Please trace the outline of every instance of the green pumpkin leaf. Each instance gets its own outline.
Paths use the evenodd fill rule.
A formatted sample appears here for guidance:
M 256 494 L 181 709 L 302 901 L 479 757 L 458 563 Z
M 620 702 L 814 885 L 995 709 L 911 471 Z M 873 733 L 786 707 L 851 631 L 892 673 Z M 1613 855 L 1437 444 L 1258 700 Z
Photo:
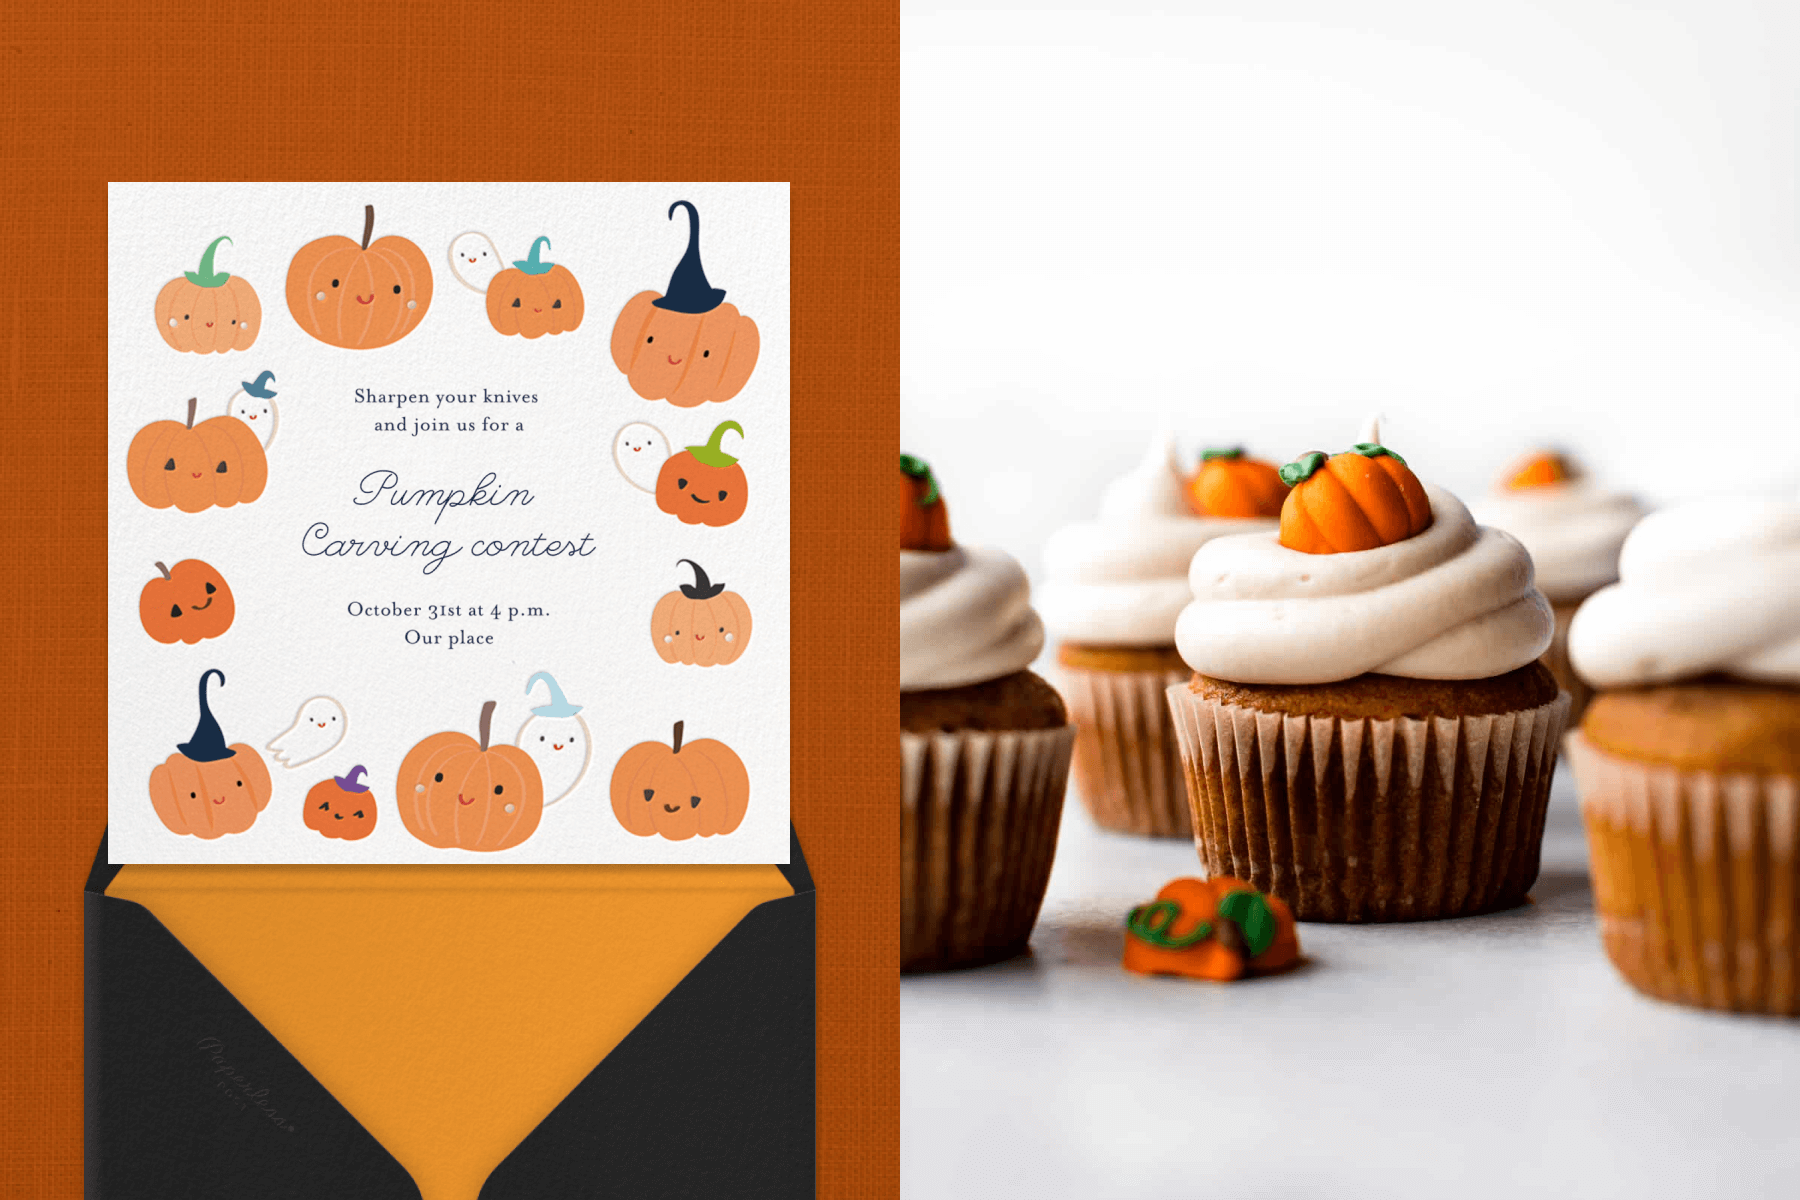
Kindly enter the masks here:
M 1327 461 L 1327 455 L 1317 450 L 1302 455 L 1295 460 L 1281 467 L 1278 473 L 1283 483 L 1291 488 L 1312 477 Z
M 1219 449 L 1206 449 L 1202 451 L 1201 458 L 1204 463 L 1217 459 L 1234 460 L 1242 458 L 1245 452 L 1243 446 Z
M 1128 916 L 1127 929 L 1129 934 L 1150 945 L 1165 949 L 1180 950 L 1193 945 L 1212 934 L 1212 926 L 1206 922 L 1201 922 L 1187 934 L 1177 938 L 1170 936 L 1169 929 L 1181 915 L 1180 905 L 1173 900 L 1166 899 L 1133 908 Z
M 1403 466 L 1407 465 L 1402 457 L 1384 446 L 1377 443 L 1357 443 L 1352 448 L 1353 452 L 1365 457 L 1371 457 L 1386 456 L 1392 458 Z
M 1240 930 L 1252 958 L 1264 952 L 1274 941 L 1277 931 L 1277 920 L 1266 899 L 1261 893 L 1248 890 L 1231 892 L 1220 901 L 1218 908 L 1220 917 L 1232 921 Z
M 923 478 L 927 483 L 926 491 L 919 501 L 920 507 L 927 507 L 938 502 L 940 495 L 939 487 L 930 467 L 925 461 L 917 457 L 902 453 L 900 457 L 900 467 L 904 475 L 916 479 Z

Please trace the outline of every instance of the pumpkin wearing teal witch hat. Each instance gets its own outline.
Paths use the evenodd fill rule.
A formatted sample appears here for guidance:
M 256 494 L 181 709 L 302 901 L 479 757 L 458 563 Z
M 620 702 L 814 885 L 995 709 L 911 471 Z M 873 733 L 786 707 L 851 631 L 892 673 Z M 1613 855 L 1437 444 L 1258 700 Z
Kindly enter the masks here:
M 210 669 L 199 678 L 199 719 L 191 740 L 177 745 L 177 751 L 151 771 L 148 790 L 157 815 L 172 833 L 210 839 L 248 830 L 269 801 L 273 789 L 269 773 L 259 754 L 249 744 L 227 744 L 209 705 L 207 685 L 210 676 L 218 676 L 222 687 L 226 681 L 222 670 Z
M 545 807 L 553 804 L 573 791 L 584 777 L 591 753 L 591 737 L 584 721 L 578 716 L 583 706 L 569 703 L 553 676 L 548 671 L 538 671 L 528 679 L 526 692 L 529 696 L 541 679 L 549 691 L 549 702 L 533 708 L 532 713 L 521 728 L 515 742 L 537 765 L 542 781 Z
M 755 323 L 724 299 L 726 291 L 712 286 L 700 262 L 700 216 L 692 203 L 684 200 L 672 203 L 668 214 L 671 220 L 677 208 L 686 207 L 690 220 L 687 250 L 672 273 L 667 292 L 641 291 L 628 302 L 615 323 L 610 344 L 616 366 L 625 373 L 634 392 L 646 400 L 664 399 L 681 408 L 729 400 L 742 390 L 755 367 L 761 341 Z
M 522 336 L 528 340 L 573 330 L 580 325 L 585 311 L 582 292 L 574 276 L 565 266 L 540 259 L 540 248 L 550 248 L 550 239 L 541 235 L 533 242 L 527 260 L 515 260 L 512 267 L 498 272 L 487 288 L 486 310 L 491 324 L 501 334 Z

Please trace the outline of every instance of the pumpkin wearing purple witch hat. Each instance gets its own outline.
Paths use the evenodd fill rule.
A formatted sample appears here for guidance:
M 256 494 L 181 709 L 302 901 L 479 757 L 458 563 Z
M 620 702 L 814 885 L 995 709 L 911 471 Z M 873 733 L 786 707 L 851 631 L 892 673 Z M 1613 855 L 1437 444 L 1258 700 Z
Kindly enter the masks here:
M 672 273 L 666 293 L 642 291 L 629 301 L 615 322 L 610 346 L 616 366 L 625 373 L 634 392 L 646 400 L 664 399 L 681 408 L 729 400 L 742 390 L 755 367 L 761 340 L 755 323 L 724 299 L 726 291 L 712 286 L 702 267 L 699 248 L 700 226 L 698 211 L 690 201 L 672 203 L 668 214 L 671 220 L 677 208 L 686 207 L 690 218 L 688 248 Z
M 200 716 L 191 740 L 177 745 L 177 752 L 151 770 L 148 793 L 158 816 L 172 833 L 211 839 L 248 830 L 269 801 L 273 789 L 269 773 L 259 754 L 249 744 L 227 744 L 208 701 L 207 682 L 216 674 L 222 687 L 226 681 L 222 671 L 212 668 L 201 675 L 198 688 Z
M 360 840 L 373 832 L 378 816 L 374 796 L 366 780 L 366 767 L 358 764 L 345 774 L 321 781 L 308 791 L 304 805 L 303 819 L 306 826 L 329 839 Z

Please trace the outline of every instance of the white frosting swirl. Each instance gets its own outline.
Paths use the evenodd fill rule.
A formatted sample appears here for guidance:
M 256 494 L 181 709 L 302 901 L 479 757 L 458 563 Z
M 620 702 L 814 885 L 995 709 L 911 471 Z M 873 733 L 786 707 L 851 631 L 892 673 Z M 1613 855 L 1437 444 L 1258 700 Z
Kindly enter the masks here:
M 1153 440 L 1144 459 L 1131 472 L 1108 485 L 1102 497 L 1099 519 L 1064 527 L 1051 536 L 1044 548 L 1047 582 L 1039 602 L 1048 626 L 1065 640 L 1102 645 L 1165 646 L 1173 643 L 1177 616 L 1190 599 L 1186 568 L 1199 547 L 1217 536 L 1277 527 L 1274 520 L 1207 518 L 1194 516 L 1184 495 L 1183 478 L 1172 435 L 1164 434 Z
M 957 687 L 992 680 L 1027 668 L 1043 648 L 1045 637 L 1042 621 L 1030 604 L 1029 580 L 1020 564 L 1005 552 L 990 548 L 958 546 L 942 553 L 901 550 L 900 658 L 900 691 Z
M 1800 685 L 1800 501 L 1721 498 L 1689 503 L 1648 515 L 1629 535 L 1620 556 L 1620 582 L 1595 593 L 1578 611 L 1568 633 L 1571 662 L 1578 674 L 1599 688 L 1661 683 L 1717 671 L 1746 679 Z
M 1287 548 L 1268 532 L 1209 541 L 1195 554 L 1188 576 L 1195 600 L 1182 611 L 1175 637 L 1184 661 L 1201 674 L 1241 683 L 1324 684 L 1370 673 L 1439 680 L 1491 678 L 1535 661 L 1550 644 L 1554 622 L 1547 600 L 1534 585 L 1531 559 L 1517 539 L 1498 530 L 1477 526 L 1463 504 L 1445 490 L 1425 484 L 1433 515 L 1432 526 L 1414 537 L 1366 551 L 1314 555 Z
M 1553 601 L 1574 603 L 1618 578 L 1617 561 L 1620 547 L 1646 510 L 1635 498 L 1582 481 L 1511 490 L 1485 498 L 1469 507 L 1478 521 L 1515 535 L 1524 545 L 1533 559 L 1537 586 Z

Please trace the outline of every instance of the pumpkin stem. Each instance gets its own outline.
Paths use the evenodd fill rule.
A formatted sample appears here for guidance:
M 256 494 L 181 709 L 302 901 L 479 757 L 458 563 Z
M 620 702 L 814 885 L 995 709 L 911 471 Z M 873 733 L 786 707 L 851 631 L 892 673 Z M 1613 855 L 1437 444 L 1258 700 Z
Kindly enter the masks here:
M 697 581 L 692 585 L 680 585 L 680 590 L 687 598 L 697 600 L 710 599 L 724 590 L 725 585 L 721 583 L 713 583 L 699 563 L 684 558 L 677 560 L 679 565 L 684 562 L 692 567 Z
M 1220 449 L 1206 449 L 1202 451 L 1201 458 L 1203 462 L 1218 460 L 1234 460 L 1241 459 L 1245 452 L 1243 446 Z
M 717 469 L 729 467 L 738 462 L 737 458 L 724 452 L 720 444 L 724 435 L 728 430 L 737 432 L 741 437 L 745 436 L 742 428 L 737 422 L 729 420 L 717 425 L 705 445 L 693 445 L 684 447 L 696 460 L 704 465 Z
M 202 288 L 215 288 L 223 285 L 231 276 L 227 273 L 215 271 L 214 260 L 217 246 L 222 242 L 230 241 L 229 237 L 222 235 L 212 242 L 203 253 L 198 270 L 184 273 L 187 280 Z
M 497 701 L 489 700 L 484 705 L 481 711 L 479 723 L 479 749 L 484 752 L 488 750 L 490 738 L 492 717 L 497 705 Z
M 168 569 L 163 562 L 157 561 L 155 565 L 162 575 L 165 580 L 171 580 L 172 577 Z
M 1352 448 L 1354 452 L 1364 457 L 1371 457 L 1386 456 L 1392 458 L 1403 466 L 1407 465 L 1404 459 L 1396 453 L 1377 443 L 1369 442 L 1356 443 Z
M 921 507 L 928 507 L 938 502 L 941 495 L 938 484 L 930 467 L 923 459 L 903 453 L 900 456 L 900 470 L 907 476 L 914 479 L 923 478 L 927 484 L 926 492 L 917 501 Z
M 187 410 L 186 425 L 188 429 L 192 429 L 195 421 L 197 406 L 197 397 L 191 397 L 187 403 Z
M 684 721 L 676 721 L 673 726 L 672 753 L 679 754 L 682 745 L 684 728 Z
M 540 260 L 540 246 L 548 248 L 551 244 L 547 236 L 539 236 L 532 244 L 527 260 L 514 260 L 513 266 L 528 275 L 539 275 L 547 273 L 554 267 L 554 263 Z
M 374 221 L 374 212 L 372 204 L 365 206 L 365 225 L 362 237 L 361 248 L 366 251 L 370 243 Z

